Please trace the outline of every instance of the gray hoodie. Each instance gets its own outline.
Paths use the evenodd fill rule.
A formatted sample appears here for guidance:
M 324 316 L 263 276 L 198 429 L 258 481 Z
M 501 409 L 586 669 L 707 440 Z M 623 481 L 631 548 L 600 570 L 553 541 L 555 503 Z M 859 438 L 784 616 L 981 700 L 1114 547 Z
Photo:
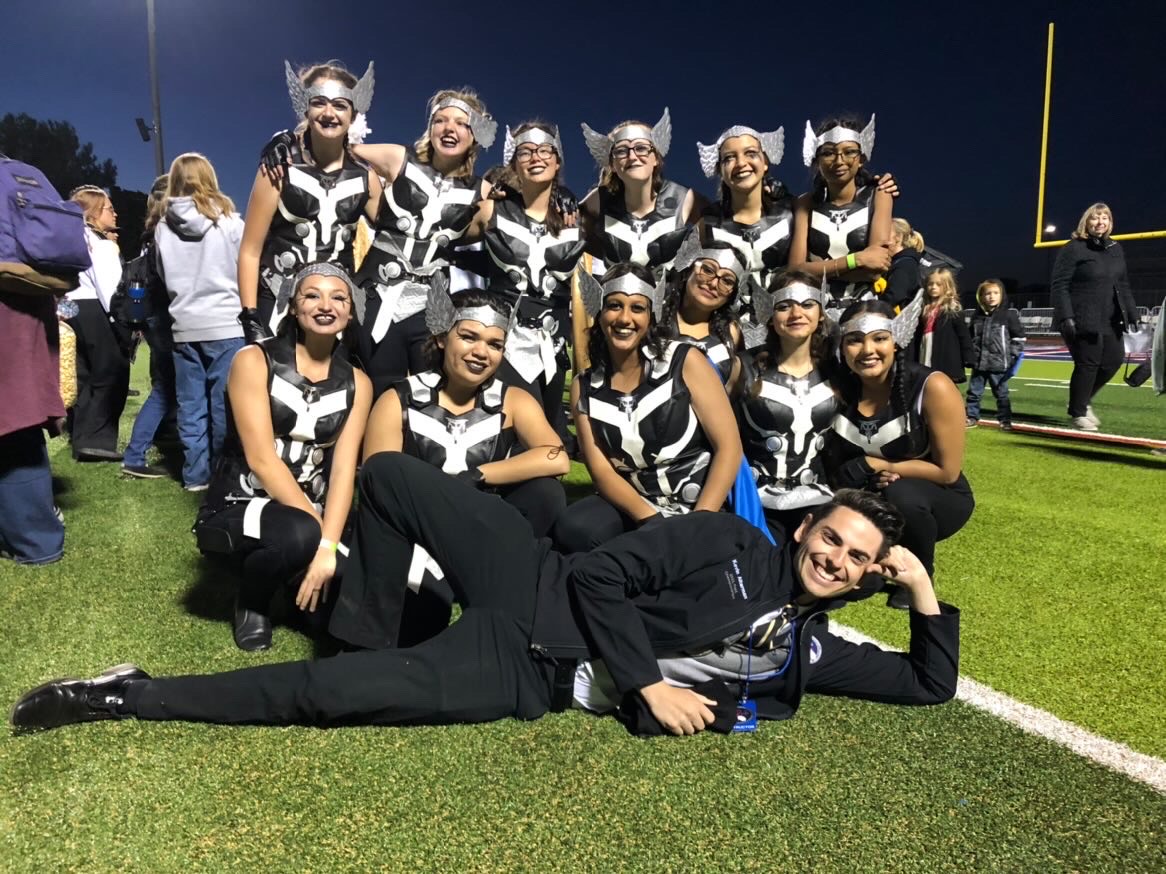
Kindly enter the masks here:
M 244 337 L 238 318 L 241 306 L 237 282 L 237 263 L 244 222 L 239 215 L 232 213 L 212 221 L 199 213 L 190 197 L 170 198 L 165 218 L 155 229 L 158 269 L 164 279 L 170 300 L 170 311 L 174 342 L 181 343 L 221 340 Z

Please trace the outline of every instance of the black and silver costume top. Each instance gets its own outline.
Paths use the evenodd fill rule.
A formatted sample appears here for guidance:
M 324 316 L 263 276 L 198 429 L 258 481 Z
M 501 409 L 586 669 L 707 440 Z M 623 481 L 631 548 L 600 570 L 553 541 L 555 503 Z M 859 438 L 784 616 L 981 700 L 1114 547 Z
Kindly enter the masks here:
M 307 263 L 320 260 L 330 261 L 352 271 L 354 226 L 364 212 L 369 199 L 368 170 L 346 155 L 342 168 L 327 173 L 310 164 L 297 164 L 287 167 L 276 208 L 260 257 L 260 271 L 264 281 L 260 285 L 259 294 L 275 298 L 283 278 L 294 274 Z
M 686 355 L 694 348 L 688 344 L 675 342 L 668 345 L 663 357 L 655 358 L 647 347 L 640 351 L 645 356 L 644 379 L 633 392 L 626 394 L 613 389 L 603 367 L 594 367 L 580 376 L 579 410 L 587 416 L 597 445 L 614 467 L 654 509 L 668 515 L 689 512 L 698 500 L 712 456 L 712 447 L 699 422 L 692 406 L 690 392 L 683 379 L 683 368 Z
M 476 176 L 446 178 L 429 164 L 420 162 L 412 149 L 407 149 L 404 163 L 391 185 L 385 187 L 377 221 L 374 239 L 357 277 L 358 284 L 366 285 L 370 282 L 386 285 L 408 276 L 427 276 L 436 268 L 448 266 L 450 246 L 467 232 L 475 216 L 481 196 L 481 178 Z
M 702 351 L 710 360 L 716 369 L 722 383 L 727 383 L 732 374 L 732 351 L 728 345 L 711 333 L 703 338 L 697 338 L 681 333 L 678 324 L 673 324 L 673 335 L 677 341 L 691 345 Z
M 876 186 L 872 184 L 858 189 L 852 202 L 842 206 L 836 206 L 827 200 L 815 201 L 811 212 L 807 246 L 810 262 L 843 258 L 849 253 L 863 250 L 868 246 L 870 224 L 873 217 L 873 202 Z M 850 282 L 836 277 L 829 281 L 830 298 L 827 302 L 827 309 L 843 308 L 852 301 L 871 297 L 873 293 L 869 282 Z
M 545 223 L 532 220 L 520 202 L 507 199 L 495 202 L 492 217 L 483 239 L 489 257 L 487 281 L 488 290 L 513 305 L 521 293 L 534 306 L 540 309 L 569 307 L 571 296 L 571 275 L 583 254 L 584 244 L 578 228 L 563 228 L 557 236 L 551 236 Z
M 899 461 L 915 459 L 930 459 L 930 448 L 928 428 L 922 414 L 923 393 L 926 383 L 934 371 L 920 365 L 900 362 L 895 366 L 906 367 L 903 386 L 907 407 L 903 409 L 896 391 L 892 391 L 889 404 L 873 416 L 868 417 L 860 414 L 856 405 L 840 410 L 833 423 L 831 455 L 843 460 L 860 455 L 881 457 L 889 461 Z
M 742 357 L 742 390 L 735 403 L 745 457 L 755 477 L 763 506 L 775 509 L 789 509 L 826 502 L 832 494 L 826 485 L 820 454 L 838 406 L 832 387 L 817 368 L 800 378 L 781 372 L 773 360 L 758 373 L 755 356 L 747 354 Z
M 438 400 L 442 374 L 435 371 L 427 371 L 409 377 L 393 385 L 401 404 L 404 435 L 403 451 L 449 473 L 454 474 L 509 457 L 517 441 L 513 427 L 504 427 L 504 400 L 507 388 L 500 380 L 492 379 L 480 387 L 476 395 L 474 409 L 456 416 L 440 405 Z
M 730 244 L 742 257 L 753 283 L 764 289 L 773 273 L 787 266 L 793 226 L 793 198 L 785 197 L 769 206 L 758 222 L 750 225 L 736 223 L 730 214 L 726 215 L 720 205 L 711 206 L 702 213 L 703 243 L 717 242 Z M 740 290 L 737 302 L 738 308 L 747 308 L 750 303 L 748 285 Z
M 259 345 L 267 359 L 271 417 L 275 452 L 286 465 L 310 502 L 318 508 L 322 507 L 326 495 L 333 448 L 349 416 L 355 398 L 355 379 L 346 349 L 338 343 L 332 357 L 328 377 L 315 383 L 298 372 L 295 361 L 295 343 L 289 336 L 268 338 Z M 228 428 L 222 453 L 216 464 L 206 503 L 208 509 L 216 509 L 231 503 L 268 497 L 262 483 L 248 465 L 227 396 Z
M 682 213 L 689 189 L 670 181 L 665 181 L 657 195 L 653 210 L 643 217 L 635 217 L 628 212 L 622 195 L 613 193 L 604 188 L 599 188 L 600 231 L 602 247 L 601 257 L 608 265 L 626 261 L 655 269 L 669 267 L 680 248 L 688 229 Z

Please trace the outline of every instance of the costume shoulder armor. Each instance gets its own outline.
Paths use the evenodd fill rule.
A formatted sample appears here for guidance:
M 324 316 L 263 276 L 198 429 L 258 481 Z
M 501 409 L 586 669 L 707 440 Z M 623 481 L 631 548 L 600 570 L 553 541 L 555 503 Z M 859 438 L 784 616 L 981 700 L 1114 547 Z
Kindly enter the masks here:
M 402 401 L 412 407 L 422 409 L 435 403 L 437 398 L 437 391 L 441 376 L 436 371 L 427 371 L 410 376 L 398 384 L 399 389 L 403 390 L 406 396 L 402 396 Z
M 507 387 L 500 379 L 494 378 L 480 389 L 481 408 L 492 414 L 498 412 L 502 409 Z

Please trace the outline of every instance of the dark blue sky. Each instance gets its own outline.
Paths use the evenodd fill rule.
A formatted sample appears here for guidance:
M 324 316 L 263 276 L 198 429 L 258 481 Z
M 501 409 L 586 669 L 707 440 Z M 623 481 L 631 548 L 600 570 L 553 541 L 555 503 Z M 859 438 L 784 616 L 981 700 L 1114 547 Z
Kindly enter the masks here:
M 672 108 L 674 134 L 667 175 L 708 193 L 714 188 L 699 172 L 695 141 L 711 142 L 730 123 L 786 128 L 786 156 L 774 173 L 796 192 L 809 184 L 800 153 L 804 122 L 843 110 L 878 114 L 873 168 L 893 170 L 905 191 L 896 206 L 936 247 L 966 261 L 965 285 L 992 273 L 1042 281 L 1050 256 L 1033 249 L 1047 22 L 1057 23 L 1046 220 L 1070 229 L 1088 203 L 1103 198 L 1114 207 L 1119 231 L 1166 229 L 1162 163 L 1166 146 L 1160 4 L 1060 2 L 962 3 L 940 11 L 922 4 L 818 3 L 556 3 L 332 3 L 297 0 L 156 0 L 163 123 L 167 160 L 183 150 L 203 151 L 216 165 L 224 188 L 244 209 L 259 148 L 274 130 L 294 124 L 281 67 L 336 57 L 360 73 L 371 58 L 377 65 L 377 86 L 370 117 L 373 141 L 412 142 L 424 127 L 426 97 L 440 86 L 474 85 L 502 124 L 540 115 L 563 127 L 567 180 L 580 196 L 596 181 L 578 126 L 582 120 L 601 130 L 628 116 L 654 122 L 665 104 Z M 0 110 L 70 121 L 101 157 L 117 162 L 122 187 L 145 189 L 154 176 L 152 147 L 140 141 L 132 119 L 150 116 L 145 0 L 4 0 L 5 52 L 0 78 Z M 479 168 L 501 161 L 501 137 Z

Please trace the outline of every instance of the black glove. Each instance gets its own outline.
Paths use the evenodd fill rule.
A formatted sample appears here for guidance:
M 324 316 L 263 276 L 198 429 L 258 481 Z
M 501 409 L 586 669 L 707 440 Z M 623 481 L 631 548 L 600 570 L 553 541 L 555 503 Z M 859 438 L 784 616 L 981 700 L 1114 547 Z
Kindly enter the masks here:
M 256 344 L 273 336 L 268 327 L 261 319 L 259 312 L 256 308 L 243 308 L 240 312 L 238 319 L 243 328 L 245 338 L 248 343 Z
M 265 171 L 270 173 L 279 171 L 284 166 L 304 162 L 301 144 L 299 138 L 290 130 L 281 130 L 274 134 L 262 150 L 260 156 L 260 162 Z
M 569 189 L 563 186 L 556 185 L 552 198 L 552 206 L 556 208 L 564 219 L 574 216 L 578 211 L 578 202 L 573 192 Z
M 1059 323 L 1058 330 L 1067 343 L 1073 343 L 1077 335 L 1074 319 L 1072 318 L 1066 318 Z
M 849 488 L 864 489 L 872 486 L 877 475 L 864 456 L 860 456 L 852 459 L 841 465 L 837 470 L 834 477 L 837 488 Z
M 482 489 L 486 487 L 484 476 L 478 467 L 474 467 L 460 472 L 455 475 L 456 479 L 476 489 Z

